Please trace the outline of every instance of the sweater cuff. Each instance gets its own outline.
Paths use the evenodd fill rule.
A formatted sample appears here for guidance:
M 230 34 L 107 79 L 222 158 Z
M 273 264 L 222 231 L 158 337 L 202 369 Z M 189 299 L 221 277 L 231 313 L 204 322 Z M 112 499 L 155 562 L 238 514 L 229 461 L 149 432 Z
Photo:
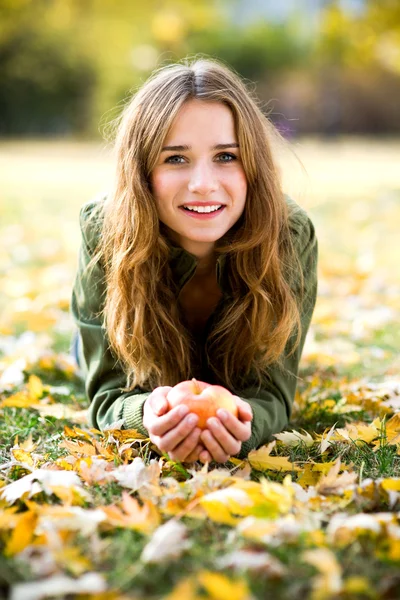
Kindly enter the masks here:
M 122 418 L 124 422 L 124 429 L 134 429 L 143 435 L 149 437 L 149 432 L 143 427 L 143 410 L 144 404 L 151 392 L 145 392 L 147 393 L 137 394 L 126 398 L 123 404 Z

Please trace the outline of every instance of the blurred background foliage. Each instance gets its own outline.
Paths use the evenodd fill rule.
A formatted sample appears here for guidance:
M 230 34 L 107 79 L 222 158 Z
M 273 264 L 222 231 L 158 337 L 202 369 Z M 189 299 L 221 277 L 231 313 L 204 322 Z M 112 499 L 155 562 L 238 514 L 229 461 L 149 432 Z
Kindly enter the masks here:
M 0 137 L 71 136 L 96 139 L 102 135 L 102 126 L 117 115 L 123 104 L 154 68 L 199 53 L 221 59 L 253 83 L 266 111 L 271 111 L 271 118 L 288 137 L 306 133 L 331 135 L 340 133 L 397 134 L 400 130 L 400 3 L 396 0 L 311 1 L 278 3 L 268 0 L 129 0 L 0 0 Z

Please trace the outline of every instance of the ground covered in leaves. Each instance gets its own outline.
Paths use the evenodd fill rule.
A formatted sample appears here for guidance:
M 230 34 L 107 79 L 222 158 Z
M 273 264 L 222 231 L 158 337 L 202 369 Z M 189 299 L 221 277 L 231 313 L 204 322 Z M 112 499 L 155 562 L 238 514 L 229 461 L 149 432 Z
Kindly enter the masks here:
M 0 346 L 0 599 L 27 600 L 58 597 L 85 600 L 161 599 L 167 600 L 301 598 L 315 600 L 400 599 L 400 403 L 399 350 L 400 285 L 397 266 L 400 252 L 395 243 L 400 215 L 400 173 L 390 170 L 400 147 L 370 145 L 369 153 L 352 141 L 323 144 L 308 140 L 297 148 L 314 185 L 303 204 L 315 222 L 320 245 L 319 290 L 317 305 L 302 360 L 302 367 L 291 424 L 268 444 L 251 453 L 246 461 L 231 459 L 227 464 L 182 464 L 172 461 L 136 431 L 96 431 L 87 424 L 87 405 L 82 378 L 68 352 L 73 327 L 68 312 L 79 239 L 77 212 L 86 199 L 73 191 L 90 188 L 90 180 L 83 177 L 52 190 L 48 164 L 52 172 L 91 173 L 82 161 L 99 162 L 96 148 L 69 147 L 33 146 L 23 168 L 37 176 L 27 204 L 23 181 L 15 188 L 6 177 L 17 171 L 22 149 L 17 146 L 0 146 L 0 163 L 7 200 L 6 218 L 0 227 L 3 246 L 0 251 L 1 301 Z M 376 156 L 387 153 L 384 167 L 376 169 Z

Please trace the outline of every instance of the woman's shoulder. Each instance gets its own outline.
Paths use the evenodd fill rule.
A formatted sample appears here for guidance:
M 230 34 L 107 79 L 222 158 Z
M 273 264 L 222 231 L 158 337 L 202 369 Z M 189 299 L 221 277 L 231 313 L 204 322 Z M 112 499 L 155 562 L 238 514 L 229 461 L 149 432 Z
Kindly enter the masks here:
M 103 212 L 104 202 L 107 198 L 107 194 L 102 193 L 92 199 L 81 206 L 79 214 L 79 220 L 82 234 L 89 248 L 94 248 L 97 244 L 101 232 L 102 224 L 104 216 Z
M 301 248 L 310 243 L 312 239 L 316 238 L 315 228 L 311 218 L 307 211 L 302 207 L 292 198 L 286 194 L 283 194 L 288 208 L 289 218 L 289 227 L 293 236 L 295 244 L 301 247 Z

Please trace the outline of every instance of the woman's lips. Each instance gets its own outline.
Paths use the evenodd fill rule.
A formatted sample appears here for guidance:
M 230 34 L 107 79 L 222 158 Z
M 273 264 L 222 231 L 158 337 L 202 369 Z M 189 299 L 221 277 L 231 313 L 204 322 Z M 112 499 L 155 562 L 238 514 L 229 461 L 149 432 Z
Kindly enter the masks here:
M 216 217 L 224 211 L 225 205 L 223 205 L 218 209 L 214 211 L 207 213 L 200 213 L 195 211 L 189 210 L 184 209 L 183 207 L 179 207 L 179 209 L 183 211 L 187 216 L 198 219 L 203 220 L 207 220 L 212 219 Z

